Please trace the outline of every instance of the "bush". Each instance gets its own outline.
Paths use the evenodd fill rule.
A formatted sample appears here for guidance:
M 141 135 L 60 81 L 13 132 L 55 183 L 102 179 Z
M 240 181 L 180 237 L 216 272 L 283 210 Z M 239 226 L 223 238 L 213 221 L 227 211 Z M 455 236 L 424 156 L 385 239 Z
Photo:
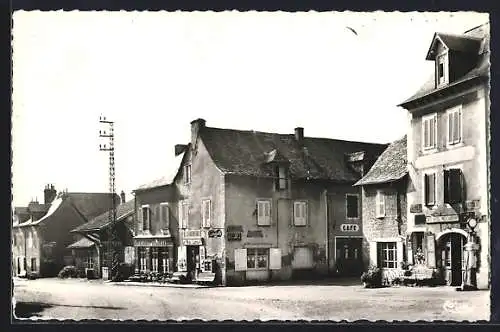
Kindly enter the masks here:
M 61 278 L 77 278 L 78 276 L 78 272 L 75 266 L 66 266 L 58 273 L 58 277 Z
M 412 271 L 410 270 L 406 270 L 403 272 L 404 276 L 408 276 L 406 277 L 412 276 Z
M 402 284 L 402 279 L 400 277 L 396 277 L 392 280 L 391 284 L 395 286 L 398 286 Z
M 382 272 L 380 268 L 376 267 L 370 267 L 367 271 L 363 273 L 361 277 L 361 281 L 364 283 L 366 288 L 370 288 L 381 287 L 382 285 Z

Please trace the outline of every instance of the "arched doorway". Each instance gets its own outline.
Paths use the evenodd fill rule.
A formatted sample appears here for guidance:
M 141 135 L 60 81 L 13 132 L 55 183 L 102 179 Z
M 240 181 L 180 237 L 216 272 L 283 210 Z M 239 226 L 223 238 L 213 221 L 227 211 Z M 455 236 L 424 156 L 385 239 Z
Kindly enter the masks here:
M 437 237 L 438 253 L 438 265 L 441 269 L 444 279 L 448 285 L 455 286 L 461 286 L 466 266 L 464 247 L 467 242 L 466 232 L 462 230 L 458 230 L 454 231 L 446 231 L 442 233 Z

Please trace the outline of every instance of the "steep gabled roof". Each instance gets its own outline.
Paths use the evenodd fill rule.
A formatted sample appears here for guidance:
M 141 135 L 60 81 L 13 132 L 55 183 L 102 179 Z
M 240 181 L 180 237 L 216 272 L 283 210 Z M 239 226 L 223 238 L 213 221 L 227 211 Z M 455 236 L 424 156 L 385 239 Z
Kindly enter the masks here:
M 272 161 L 276 156 L 282 161 L 288 161 L 290 166 L 289 171 L 291 177 L 297 179 L 319 179 L 350 182 L 358 180 L 359 176 L 349 168 L 345 157 L 346 153 L 364 151 L 376 158 L 386 147 L 386 144 L 365 143 L 323 138 L 304 137 L 301 143 L 297 142 L 294 134 L 284 134 L 204 127 L 200 131 L 200 135 L 207 150 L 215 164 L 223 173 L 264 177 L 270 177 L 274 176 L 272 164 L 268 163 L 270 154 L 274 150 Z
M 108 225 L 109 225 L 109 220 L 110 210 L 103 213 L 92 219 L 88 222 L 72 230 L 72 232 L 85 232 L 98 230 L 102 229 Z M 130 200 L 126 202 L 117 206 L 116 220 L 120 221 L 133 214 L 135 208 L 134 204 L 134 200 Z
M 489 42 L 490 38 L 489 31 L 489 23 L 470 30 L 459 36 L 455 35 L 436 33 L 434 37 L 426 59 L 432 59 L 429 52 L 432 50 L 437 35 L 451 48 L 456 50 L 467 51 L 478 55 L 477 63 L 471 70 L 447 85 L 436 88 L 435 81 L 435 73 L 433 72 L 425 83 L 421 86 L 419 90 L 399 105 L 403 107 L 416 100 L 460 84 L 482 77 L 489 77 L 490 63 L 490 55 Z
M 405 135 L 403 138 L 392 143 L 386 149 L 379 157 L 365 176 L 355 184 L 355 186 L 386 183 L 397 181 L 404 177 L 407 173 L 407 138 Z
M 67 248 L 72 249 L 82 249 L 94 247 L 95 243 L 84 237 L 80 239 L 73 243 L 68 246 L 67 247 Z
M 160 178 L 154 180 L 146 184 L 144 184 L 135 189 L 134 192 L 139 191 L 147 190 L 160 187 L 167 186 L 173 183 L 181 165 L 185 154 L 185 151 L 178 155 L 172 160 L 172 164 L 175 165 L 175 168 L 172 168 L 169 174 Z
M 479 54 L 482 38 L 464 35 L 458 35 L 446 33 L 435 33 L 433 40 L 426 56 L 426 60 L 434 60 L 436 55 L 435 52 L 435 47 L 437 42 L 440 41 L 449 49 L 454 51 Z

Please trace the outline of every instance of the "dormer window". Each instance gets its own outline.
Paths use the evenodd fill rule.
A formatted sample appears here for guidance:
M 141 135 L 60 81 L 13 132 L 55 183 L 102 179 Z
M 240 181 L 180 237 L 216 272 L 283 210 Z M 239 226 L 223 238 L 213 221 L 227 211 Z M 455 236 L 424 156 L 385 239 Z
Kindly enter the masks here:
M 279 190 L 283 190 L 287 189 L 288 185 L 288 171 L 287 167 L 286 167 L 282 165 L 276 167 L 277 176 L 276 183 L 276 189 Z
M 436 57 L 436 87 L 439 87 L 445 85 L 449 83 L 449 68 L 448 53 L 446 52 Z

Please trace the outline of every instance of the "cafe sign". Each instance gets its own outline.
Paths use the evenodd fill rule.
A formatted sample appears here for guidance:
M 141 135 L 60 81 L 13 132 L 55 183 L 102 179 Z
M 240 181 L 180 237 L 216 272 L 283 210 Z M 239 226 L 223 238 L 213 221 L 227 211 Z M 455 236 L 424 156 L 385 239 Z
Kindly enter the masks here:
M 218 238 L 222 237 L 222 230 L 220 229 L 212 229 L 208 231 L 208 237 L 211 238 Z
M 340 227 L 342 232 L 355 232 L 359 231 L 359 225 L 357 224 L 341 224 Z

